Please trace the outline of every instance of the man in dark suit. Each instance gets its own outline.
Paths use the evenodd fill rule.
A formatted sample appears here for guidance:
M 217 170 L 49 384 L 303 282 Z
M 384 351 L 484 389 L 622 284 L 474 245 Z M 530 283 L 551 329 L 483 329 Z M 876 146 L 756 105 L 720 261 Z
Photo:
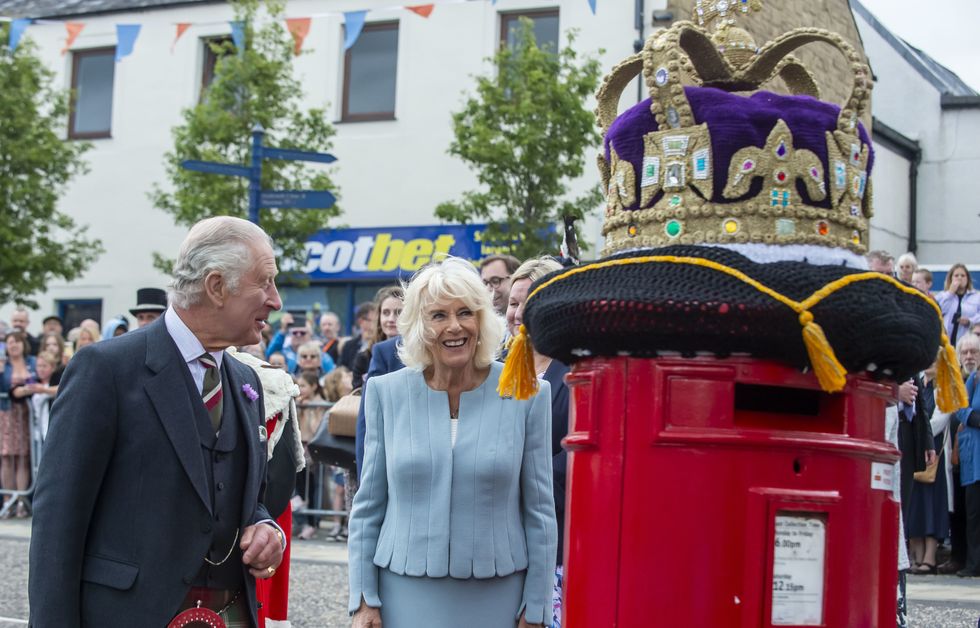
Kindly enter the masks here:
M 229 627 L 256 627 L 255 578 L 272 577 L 283 556 L 284 538 L 262 502 L 266 473 L 266 440 L 261 383 L 250 368 L 223 353 L 227 346 L 257 344 L 269 313 L 282 307 L 274 281 L 277 271 L 271 239 L 257 226 L 238 218 L 221 217 L 200 221 L 191 229 L 178 254 L 170 294 L 171 305 L 160 319 L 143 329 L 83 348 L 71 361 L 52 410 L 44 457 L 37 479 L 30 560 L 30 625 L 36 628 L 163 627 L 184 610 L 199 607 L 218 613 Z
M 364 390 L 369 379 L 374 376 L 381 375 L 396 371 L 405 367 L 397 353 L 397 344 L 400 337 L 394 337 L 373 345 L 369 367 L 364 379 Z M 362 395 L 356 429 L 355 451 L 357 468 L 357 477 L 359 478 L 362 467 L 364 452 L 364 441 L 366 428 L 364 408 L 364 399 Z

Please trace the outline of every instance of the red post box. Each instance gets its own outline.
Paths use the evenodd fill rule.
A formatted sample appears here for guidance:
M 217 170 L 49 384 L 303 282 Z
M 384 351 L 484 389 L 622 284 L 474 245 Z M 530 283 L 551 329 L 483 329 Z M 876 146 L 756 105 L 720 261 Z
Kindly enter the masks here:
M 564 626 L 568 628 L 833 626 L 861 628 L 895 626 L 899 505 L 891 495 L 892 468 L 900 453 L 884 439 L 884 409 L 891 387 L 853 376 L 842 393 L 825 394 L 812 376 L 778 364 L 753 359 L 599 358 L 579 362 L 566 378 L 573 394 L 570 430 L 564 444 L 570 452 L 565 539 Z

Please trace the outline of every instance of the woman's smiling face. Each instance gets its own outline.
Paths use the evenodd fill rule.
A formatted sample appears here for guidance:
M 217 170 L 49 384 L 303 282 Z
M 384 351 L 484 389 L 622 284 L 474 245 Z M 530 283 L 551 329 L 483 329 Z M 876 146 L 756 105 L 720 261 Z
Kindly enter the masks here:
M 429 341 L 434 364 L 442 368 L 456 369 L 465 367 L 473 364 L 479 338 L 479 320 L 476 312 L 460 299 L 438 301 L 425 308 L 424 312 L 426 332 L 425 336 Z

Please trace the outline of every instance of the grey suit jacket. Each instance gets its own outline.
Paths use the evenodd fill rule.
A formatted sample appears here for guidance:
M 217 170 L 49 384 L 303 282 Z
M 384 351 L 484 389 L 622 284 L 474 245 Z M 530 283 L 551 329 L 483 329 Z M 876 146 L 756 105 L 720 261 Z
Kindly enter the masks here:
M 151 326 L 83 348 L 69 363 L 50 416 L 50 425 L 36 486 L 30 560 L 30 625 L 37 628 L 164 626 L 172 619 L 211 546 L 212 512 L 201 447 L 194 419 L 193 380 L 161 317 Z M 244 527 L 270 517 L 259 499 L 265 487 L 266 443 L 259 438 L 264 404 L 259 380 L 250 368 L 227 355 L 222 362 L 225 417 L 240 421 L 248 448 L 248 469 L 239 524 Z M 255 614 L 254 580 L 243 566 L 244 578 L 254 620 Z M 252 402 L 241 391 L 246 382 L 261 395 Z
M 529 623 L 540 623 L 550 615 L 557 541 L 552 479 L 550 386 L 544 381 L 537 396 L 525 401 L 499 397 L 496 388 L 503 365 L 494 362 L 487 380 L 479 388 L 461 394 L 456 446 L 451 446 L 448 395 L 428 388 L 420 371 L 405 369 L 369 379 L 365 396 L 366 436 L 364 468 L 349 524 L 350 611 L 358 609 L 362 595 L 370 606 L 379 607 L 378 568 L 386 568 L 400 575 L 465 578 L 489 578 L 527 569 L 522 605 L 514 609 L 516 618 L 523 610 Z

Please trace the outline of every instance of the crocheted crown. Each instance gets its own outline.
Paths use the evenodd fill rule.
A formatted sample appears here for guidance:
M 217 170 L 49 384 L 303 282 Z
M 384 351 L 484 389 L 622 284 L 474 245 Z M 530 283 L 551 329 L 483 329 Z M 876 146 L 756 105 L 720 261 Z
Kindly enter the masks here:
M 701 25 L 682 21 L 648 39 L 643 50 L 615 67 L 598 92 L 597 118 L 606 138 L 599 166 L 607 194 L 604 256 L 634 248 L 681 244 L 747 245 L 752 244 L 801 245 L 852 252 L 851 261 L 867 251 L 869 217 L 873 216 L 869 179 L 873 153 L 868 133 L 857 119 L 869 107 L 870 71 L 857 51 L 840 36 L 817 28 L 795 29 L 758 48 L 748 32 L 735 26 L 734 16 L 760 7 L 760 2 L 718 0 L 709 4 L 698 1 L 694 10 Z M 849 62 L 850 96 L 842 108 L 819 100 L 819 89 L 810 73 L 789 54 L 804 44 L 820 42 L 836 47 Z M 619 97 L 626 84 L 641 72 L 650 97 L 616 117 Z M 783 95 L 758 90 L 761 85 L 780 77 L 793 94 Z M 715 22 L 713 34 L 702 25 Z
M 851 372 L 902 381 L 937 361 L 937 407 L 947 412 L 963 406 L 967 401 L 954 350 L 943 331 L 941 312 L 933 299 L 883 274 L 863 271 L 871 206 L 869 173 L 873 156 L 868 135 L 857 119 L 868 108 L 870 72 L 859 54 L 839 36 L 821 29 L 796 29 L 759 48 L 747 32 L 735 26 L 734 16 L 761 8 L 760 0 L 696 0 L 695 15 L 699 25 L 684 21 L 649 38 L 642 52 L 625 60 L 612 71 L 598 93 L 597 117 L 605 135 L 605 150 L 599 161 L 608 198 L 604 259 L 550 274 L 532 284 L 524 307 L 523 324 L 512 342 L 497 390 L 523 399 L 537 391 L 533 352 L 571 363 L 594 356 L 745 355 L 811 368 L 825 392 L 844 390 Z M 813 76 L 789 54 L 812 41 L 832 45 L 848 59 L 850 95 L 843 107 L 821 102 Z M 618 98 L 625 86 L 641 71 L 651 97 L 617 117 Z M 790 96 L 754 90 L 777 77 L 790 88 Z M 704 29 L 706 23 L 716 23 L 713 34 Z

